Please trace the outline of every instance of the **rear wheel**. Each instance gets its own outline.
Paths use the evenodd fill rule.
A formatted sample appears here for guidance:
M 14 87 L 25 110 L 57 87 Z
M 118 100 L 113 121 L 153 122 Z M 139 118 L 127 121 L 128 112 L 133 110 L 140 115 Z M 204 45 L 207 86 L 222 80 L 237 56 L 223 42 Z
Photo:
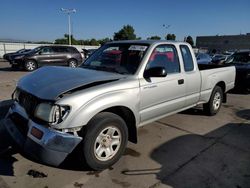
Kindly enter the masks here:
M 74 59 L 70 59 L 68 62 L 68 66 L 72 68 L 76 68 L 78 65 L 77 61 Z
M 84 137 L 83 146 L 83 152 L 84 158 L 87 164 L 93 169 L 97 170 L 101 170 L 105 169 L 109 167 L 119 160 L 124 151 L 127 144 L 128 136 L 128 132 L 127 127 L 123 119 L 117 115 L 112 113 L 106 112 L 102 112 L 92 119 L 87 126 L 87 131 Z
M 27 60 L 24 65 L 25 70 L 28 71 L 32 71 L 36 70 L 38 66 L 37 67 L 37 63 L 33 60 Z
M 222 87 L 216 86 L 215 86 L 214 90 L 212 92 L 209 102 L 203 105 L 204 110 L 206 113 L 207 114 L 212 116 L 213 115 L 217 114 L 220 109 L 220 108 L 222 104 L 223 98 L 223 92 L 221 88 Z

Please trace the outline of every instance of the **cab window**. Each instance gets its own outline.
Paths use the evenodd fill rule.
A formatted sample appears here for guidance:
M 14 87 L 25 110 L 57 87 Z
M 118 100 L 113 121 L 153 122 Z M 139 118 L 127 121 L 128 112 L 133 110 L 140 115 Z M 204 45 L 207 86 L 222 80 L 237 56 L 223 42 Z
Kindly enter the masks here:
M 184 70 L 187 72 L 193 71 L 194 69 L 194 65 L 192 56 L 190 51 L 188 47 L 189 46 L 183 45 L 180 46 L 180 47 L 183 60 L 184 66 Z
M 150 57 L 146 69 L 147 70 L 154 67 L 164 67 L 167 72 L 167 74 L 172 74 L 181 72 L 180 71 L 180 66 L 178 57 L 177 52 L 175 47 L 171 45 L 160 45 L 155 48 Z
M 51 48 L 49 47 L 45 47 L 43 48 L 42 48 L 40 52 L 42 53 L 40 54 L 51 54 L 53 52 Z

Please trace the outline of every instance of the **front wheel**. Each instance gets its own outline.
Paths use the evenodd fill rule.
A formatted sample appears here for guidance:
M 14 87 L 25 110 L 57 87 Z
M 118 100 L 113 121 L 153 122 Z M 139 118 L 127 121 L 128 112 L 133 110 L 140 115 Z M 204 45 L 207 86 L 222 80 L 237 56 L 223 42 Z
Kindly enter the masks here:
M 102 170 L 107 168 L 111 166 L 116 162 L 117 162 L 123 153 L 126 147 L 128 139 L 128 132 L 126 124 L 122 118 L 115 114 L 107 112 L 102 112 L 95 117 L 88 123 L 87 127 L 87 131 L 84 137 L 83 146 L 83 154 L 86 162 L 92 169 L 97 170 Z
M 72 68 L 76 68 L 78 65 L 77 61 L 73 59 L 70 59 L 68 62 L 68 66 Z
M 25 70 L 28 71 L 33 71 L 37 69 L 38 68 L 37 63 L 33 60 L 27 60 L 24 65 Z
M 215 86 L 214 90 L 212 92 L 209 102 L 203 105 L 204 110 L 208 115 L 212 116 L 218 113 L 218 111 L 219 111 L 222 104 L 223 98 L 223 92 L 221 88 L 222 87 L 216 86 Z

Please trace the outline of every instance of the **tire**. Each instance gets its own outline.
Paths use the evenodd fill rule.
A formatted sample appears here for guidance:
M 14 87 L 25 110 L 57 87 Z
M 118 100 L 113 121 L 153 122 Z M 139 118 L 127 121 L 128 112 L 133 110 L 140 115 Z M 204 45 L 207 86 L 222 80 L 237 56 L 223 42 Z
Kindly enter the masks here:
M 221 88 L 222 87 L 216 86 L 215 87 L 212 92 L 209 102 L 203 105 L 203 108 L 206 114 L 212 116 L 218 113 L 218 111 L 219 111 L 222 104 L 223 98 L 223 92 Z
M 68 66 L 72 68 L 76 68 L 78 65 L 77 61 L 74 59 L 70 59 L 68 62 Z
M 24 67 L 26 71 L 33 71 L 37 69 L 38 67 L 37 63 L 35 62 L 37 61 L 31 60 L 27 60 L 26 62 L 25 60 Z
M 86 133 L 84 137 L 83 146 L 83 153 L 85 161 L 89 167 L 95 170 L 103 170 L 111 166 L 118 161 L 122 154 L 123 154 L 127 144 L 128 138 L 128 132 L 126 124 L 123 119 L 119 116 L 115 114 L 107 112 L 103 112 L 95 116 L 89 123 L 88 122 Z

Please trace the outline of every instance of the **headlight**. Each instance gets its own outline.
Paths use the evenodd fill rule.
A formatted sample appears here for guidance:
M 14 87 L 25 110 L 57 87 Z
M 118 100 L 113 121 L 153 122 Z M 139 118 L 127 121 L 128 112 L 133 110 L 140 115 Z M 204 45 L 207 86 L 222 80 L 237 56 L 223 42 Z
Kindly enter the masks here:
M 63 106 L 55 105 L 47 103 L 40 103 L 37 107 L 35 111 L 34 116 L 42 120 L 47 122 L 48 123 L 53 125 L 56 124 L 60 123 L 66 118 L 69 113 L 70 109 L 69 106 Z

